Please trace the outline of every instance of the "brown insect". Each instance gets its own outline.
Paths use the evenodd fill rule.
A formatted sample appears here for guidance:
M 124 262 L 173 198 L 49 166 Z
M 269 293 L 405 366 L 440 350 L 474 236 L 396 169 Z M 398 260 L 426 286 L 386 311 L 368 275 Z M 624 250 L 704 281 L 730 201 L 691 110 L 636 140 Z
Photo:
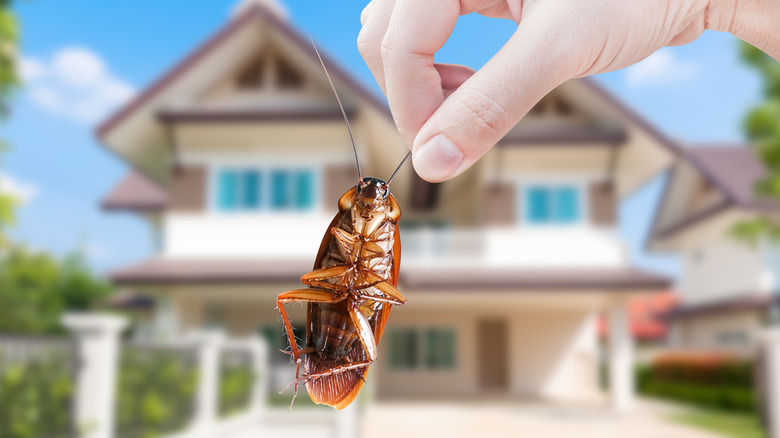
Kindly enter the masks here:
M 314 270 L 302 276 L 300 281 L 308 287 L 281 293 L 276 300 L 290 345 L 290 352 L 296 365 L 294 400 L 299 382 L 303 381 L 312 400 L 319 404 L 326 404 L 342 410 L 353 401 L 363 386 L 369 367 L 377 359 L 377 349 L 392 306 L 405 304 L 406 300 L 396 288 L 400 264 L 400 239 L 398 225 L 401 211 L 389 188 L 390 182 L 409 156 L 407 155 L 387 182 L 373 177 L 362 177 L 355 144 L 343 106 L 318 51 L 317 52 L 345 119 L 357 161 L 358 183 L 338 200 L 339 211 L 326 231 L 314 263 Z M 290 320 L 284 305 L 296 302 L 307 303 L 307 318 L 304 348 L 297 345 Z

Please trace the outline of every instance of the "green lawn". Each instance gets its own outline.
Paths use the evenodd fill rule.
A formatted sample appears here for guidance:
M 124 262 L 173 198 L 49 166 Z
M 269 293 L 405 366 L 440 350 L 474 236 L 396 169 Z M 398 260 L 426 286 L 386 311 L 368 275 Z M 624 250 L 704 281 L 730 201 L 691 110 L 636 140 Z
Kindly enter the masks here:
M 672 421 L 697 427 L 717 433 L 725 437 L 742 438 L 766 438 L 767 436 L 761 425 L 757 415 L 745 414 L 726 413 L 718 411 L 702 410 L 676 415 L 670 418 Z

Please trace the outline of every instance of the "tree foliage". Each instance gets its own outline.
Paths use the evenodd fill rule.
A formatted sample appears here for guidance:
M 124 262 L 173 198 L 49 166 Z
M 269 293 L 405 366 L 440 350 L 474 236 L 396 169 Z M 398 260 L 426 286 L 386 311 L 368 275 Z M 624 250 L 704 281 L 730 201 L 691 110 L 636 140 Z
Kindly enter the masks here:
M 70 256 L 60 261 L 48 254 L 15 247 L 9 250 L 0 260 L 0 309 L 5 309 L 0 320 L 0 332 L 26 333 L 33 334 L 56 333 L 60 331 L 60 318 L 63 312 L 88 310 L 93 307 L 111 291 L 110 286 L 93 275 L 79 256 Z
M 17 63 L 17 48 L 19 32 L 16 18 L 10 9 L 11 0 L 0 0 L 0 117 L 8 114 L 8 102 L 13 91 L 19 83 Z M 14 217 L 13 213 L 16 201 L 10 194 L 4 193 L 0 189 L 0 248 L 8 245 L 6 233 L 7 228 L 13 223 Z M 0 155 L 3 151 L 4 145 L 0 144 Z M 2 177 L 2 170 L 0 166 L 0 177 Z
M 757 182 L 755 189 L 758 196 L 774 199 L 780 202 L 780 64 L 762 51 L 746 43 L 742 43 L 741 50 L 741 56 L 744 62 L 758 71 L 762 79 L 762 93 L 764 98 L 762 102 L 749 111 L 743 122 L 744 132 L 768 171 L 766 177 Z M 732 231 L 737 237 L 755 244 L 758 239 L 765 236 L 775 240 L 780 238 L 780 222 L 771 217 L 762 217 L 741 222 Z

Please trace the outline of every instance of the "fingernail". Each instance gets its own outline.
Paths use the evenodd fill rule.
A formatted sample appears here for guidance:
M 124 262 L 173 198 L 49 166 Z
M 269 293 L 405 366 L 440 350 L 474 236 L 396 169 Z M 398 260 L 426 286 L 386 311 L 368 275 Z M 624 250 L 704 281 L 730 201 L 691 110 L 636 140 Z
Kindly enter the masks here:
M 425 179 L 435 181 L 442 181 L 450 178 L 458 169 L 465 159 L 464 155 L 446 136 L 439 134 L 431 139 L 427 142 L 415 148 L 413 154 L 413 165 L 417 173 Z

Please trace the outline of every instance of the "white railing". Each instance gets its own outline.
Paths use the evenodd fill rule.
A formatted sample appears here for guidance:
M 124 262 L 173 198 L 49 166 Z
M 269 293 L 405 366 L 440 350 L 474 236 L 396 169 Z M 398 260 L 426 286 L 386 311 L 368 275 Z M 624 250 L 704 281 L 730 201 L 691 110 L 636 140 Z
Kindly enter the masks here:
M 195 350 L 195 366 L 197 370 L 197 386 L 194 396 L 194 413 L 182 431 L 162 435 L 155 438 L 239 438 L 283 435 L 295 437 L 295 428 L 310 422 L 322 427 L 323 434 L 342 437 L 356 437 L 357 413 L 351 408 L 341 412 L 304 409 L 291 413 L 286 406 L 282 409 L 271 408 L 267 405 L 269 386 L 274 369 L 269 362 L 268 347 L 262 338 L 256 337 L 239 340 L 225 338 L 220 332 L 208 330 L 192 334 L 180 342 L 166 345 L 175 349 L 190 348 Z M 75 422 L 80 438 L 117 438 L 116 416 L 118 403 L 117 385 L 120 366 L 120 355 L 122 351 L 121 334 L 127 324 L 125 318 L 113 315 L 92 314 L 66 315 L 63 323 L 75 335 L 80 365 L 76 374 L 74 409 Z M 221 360 L 225 360 L 229 353 L 238 353 L 250 357 L 253 371 L 251 395 L 246 409 L 231 416 L 220 415 L 220 396 Z
M 587 227 L 562 227 L 458 229 L 423 227 L 401 231 L 403 257 L 404 264 L 422 265 L 433 264 L 440 266 L 457 266 L 462 265 L 492 267 L 542 268 L 586 268 L 623 266 L 627 260 L 624 243 L 615 232 Z

